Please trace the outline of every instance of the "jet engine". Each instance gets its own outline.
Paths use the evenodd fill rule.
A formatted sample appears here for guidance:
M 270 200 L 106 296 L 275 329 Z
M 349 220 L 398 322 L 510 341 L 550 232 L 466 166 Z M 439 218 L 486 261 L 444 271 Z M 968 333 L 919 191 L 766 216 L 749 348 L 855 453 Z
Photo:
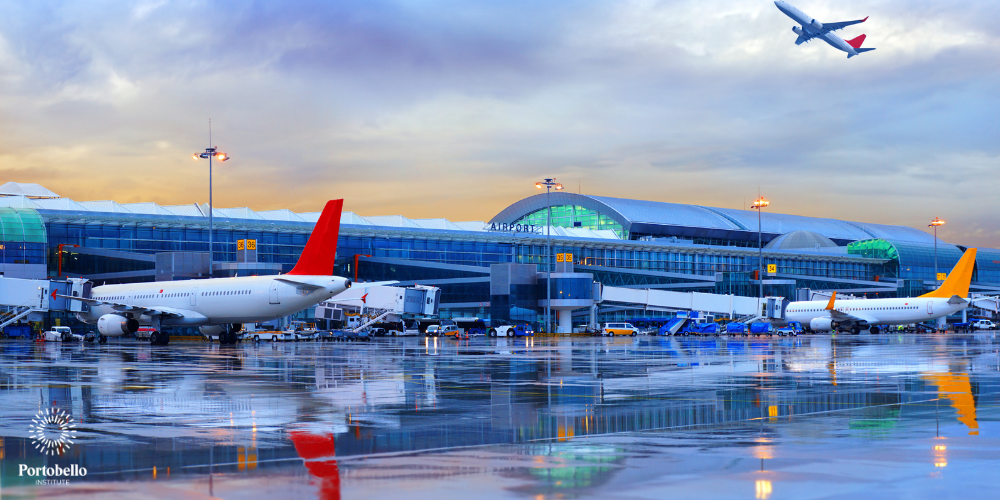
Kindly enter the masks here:
M 814 19 L 810 22 L 811 26 L 812 26 L 818 30 L 822 30 L 823 28 L 823 24 L 816 20 Z
M 199 332 L 208 337 L 217 336 L 225 331 L 225 327 L 220 325 L 210 325 L 199 327 Z
M 829 331 L 833 330 L 834 326 L 831 318 L 813 318 L 809 324 L 810 330 L 815 331 Z
M 115 314 L 107 314 L 100 317 L 97 323 L 98 331 L 105 336 L 119 336 L 131 333 L 135 333 L 139 328 L 139 324 L 137 320 L 133 318 L 127 318 L 123 316 Z
M 796 26 L 794 26 L 793 28 L 792 26 L 792 31 L 796 34 L 801 36 L 805 33 L 804 32 L 800 27 Z

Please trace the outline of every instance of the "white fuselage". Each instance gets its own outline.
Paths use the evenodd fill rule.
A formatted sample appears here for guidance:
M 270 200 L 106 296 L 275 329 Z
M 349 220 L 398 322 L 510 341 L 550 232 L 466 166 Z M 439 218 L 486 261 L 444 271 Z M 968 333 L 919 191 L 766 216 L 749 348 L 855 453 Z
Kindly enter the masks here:
M 160 324 L 164 326 L 197 326 L 270 321 L 294 313 L 328 299 L 348 288 L 348 279 L 334 276 L 303 276 L 276 275 L 179 281 L 108 285 L 93 288 L 91 295 L 92 299 L 171 311 L 177 314 L 162 317 Z M 93 324 L 103 315 L 121 313 L 114 305 L 101 304 L 90 307 L 90 311 L 77 314 L 81 321 Z M 146 314 L 135 318 L 142 325 L 150 325 L 154 320 Z M 290 280 L 306 285 L 301 287 Z
M 803 31 L 809 35 L 822 40 L 837 49 L 852 55 L 858 55 L 858 52 L 842 38 L 832 32 L 824 32 L 823 28 L 818 28 L 813 24 L 816 20 L 800 11 L 795 7 L 783 1 L 779 0 L 774 3 L 779 10 L 801 25 Z
M 937 298 L 919 297 L 915 298 L 837 300 L 834 307 L 837 311 L 857 318 L 862 321 L 854 321 L 853 324 L 864 325 L 895 325 L 917 323 L 951 315 L 967 307 L 968 301 L 952 305 L 947 298 Z M 829 301 L 814 301 L 792 302 L 786 308 L 785 315 L 786 321 L 798 321 L 804 326 L 809 326 L 814 319 L 823 319 L 832 318 L 831 311 L 826 310 Z M 852 324 L 849 320 L 840 323 Z

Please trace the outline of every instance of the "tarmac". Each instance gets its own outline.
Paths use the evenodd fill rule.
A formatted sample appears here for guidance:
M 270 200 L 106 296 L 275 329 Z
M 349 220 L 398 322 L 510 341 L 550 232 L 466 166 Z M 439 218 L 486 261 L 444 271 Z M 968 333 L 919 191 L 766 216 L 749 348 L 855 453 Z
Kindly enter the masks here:
M 991 471 L 999 467 L 1000 342 L 993 331 L 973 334 L 903 335 L 811 335 L 788 338 L 641 337 L 627 338 L 385 338 L 363 343 L 265 343 L 228 346 L 186 341 L 159 348 L 128 339 L 105 344 L 0 342 L 0 498 L 391 498 L 684 498 L 825 499 L 844 498 L 979 498 L 995 495 Z M 38 477 L 24 474 L 24 468 L 72 469 L 87 475 Z M 66 415 L 63 421 L 41 422 L 51 414 Z

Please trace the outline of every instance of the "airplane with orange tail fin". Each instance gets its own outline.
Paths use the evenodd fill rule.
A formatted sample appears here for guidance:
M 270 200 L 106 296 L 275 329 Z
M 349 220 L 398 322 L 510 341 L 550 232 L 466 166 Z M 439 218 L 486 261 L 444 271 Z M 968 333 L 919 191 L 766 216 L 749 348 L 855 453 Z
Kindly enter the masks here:
M 834 32 L 853 25 L 865 22 L 869 17 L 860 20 L 829 23 L 822 23 L 804 13 L 793 6 L 781 0 L 773 2 L 779 10 L 800 24 L 801 26 L 795 26 L 791 29 L 798 36 L 795 42 L 797 46 L 815 39 L 821 39 L 833 47 L 848 54 L 848 59 L 861 53 L 876 50 L 873 48 L 862 48 L 861 46 L 867 36 L 863 34 L 851 40 L 845 40 L 837 36 Z
M 870 329 L 871 333 L 879 333 L 879 325 L 894 325 L 924 322 L 953 314 L 969 306 L 969 289 L 976 261 L 976 248 L 970 248 L 964 254 L 938 289 L 915 298 L 863 299 L 837 300 L 836 291 L 828 301 L 803 301 L 789 303 L 786 309 L 786 322 L 797 321 L 813 331 L 847 330 L 857 335 L 863 329 Z

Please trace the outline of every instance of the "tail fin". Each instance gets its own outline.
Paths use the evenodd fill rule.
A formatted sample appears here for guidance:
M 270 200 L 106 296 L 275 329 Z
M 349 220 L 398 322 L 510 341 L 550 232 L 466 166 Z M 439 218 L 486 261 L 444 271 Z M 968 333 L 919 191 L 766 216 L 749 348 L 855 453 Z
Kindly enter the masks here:
M 338 240 L 343 199 L 328 201 L 301 255 L 293 269 L 287 274 L 291 275 L 307 275 L 328 276 L 333 274 Z
M 859 36 L 851 40 L 847 40 L 846 43 L 855 49 L 860 49 L 866 37 L 865 33 Z
M 967 298 L 972 276 L 976 261 L 976 255 L 977 249 L 973 248 L 969 248 L 952 270 L 943 283 L 937 290 L 919 297 L 940 298 L 949 298 L 957 295 L 961 298 Z

